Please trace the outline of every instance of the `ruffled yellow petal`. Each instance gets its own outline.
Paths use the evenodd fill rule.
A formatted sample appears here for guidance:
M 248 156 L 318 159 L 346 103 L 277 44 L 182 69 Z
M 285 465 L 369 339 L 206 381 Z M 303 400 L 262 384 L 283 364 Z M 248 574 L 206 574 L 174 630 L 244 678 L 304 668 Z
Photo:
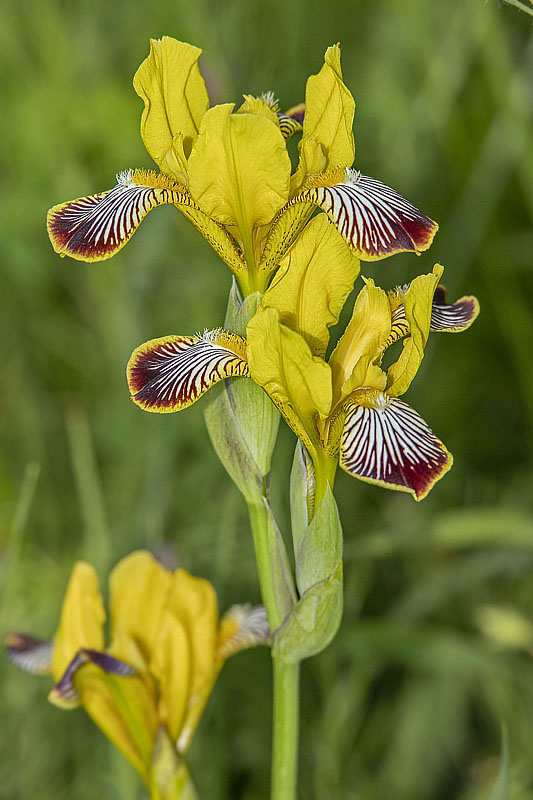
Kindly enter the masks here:
M 120 561 L 111 572 L 109 580 L 110 594 L 111 637 L 113 643 L 125 636 L 131 638 L 140 649 L 146 663 L 148 662 L 161 627 L 165 608 L 172 582 L 172 573 L 161 566 L 148 551 L 136 551 Z M 118 653 L 115 646 L 113 653 L 127 660 L 128 654 L 122 651 Z
M 189 690 L 187 707 L 177 745 L 179 752 L 183 752 L 187 747 L 199 721 L 219 669 L 215 656 L 218 622 L 218 611 L 216 595 L 212 586 L 208 581 L 192 576 L 182 569 L 175 571 L 167 610 L 181 623 L 187 635 L 190 658 L 190 673 Z
M 326 168 L 349 167 L 353 164 L 355 152 L 352 127 L 354 117 L 355 105 L 352 95 L 343 83 L 340 59 L 340 48 L 338 44 L 328 48 L 325 54 L 323 66 L 318 74 L 309 77 L 306 88 L 305 113 L 303 124 L 302 142 L 311 138 L 322 146 L 326 159 Z
M 290 188 L 290 196 L 293 197 L 297 191 L 301 189 L 309 178 L 328 172 L 327 167 L 328 162 L 322 145 L 314 139 L 302 139 L 299 145 L 299 162 L 297 168 L 291 177 Z
M 358 294 L 351 319 L 344 333 L 333 352 L 329 362 L 332 368 L 336 403 L 356 388 L 350 378 L 357 364 L 363 356 L 368 356 L 370 364 L 379 360 L 390 332 L 391 322 L 390 304 L 386 293 L 374 284 L 373 279 L 367 279 L 365 287 Z M 357 381 L 361 376 L 357 375 Z
M 202 51 L 198 48 L 169 37 L 163 37 L 162 40 L 150 40 L 150 54 L 140 66 L 134 77 L 133 84 L 136 92 L 143 99 L 145 106 L 141 120 L 141 134 L 147 150 L 162 171 L 171 171 L 167 156 L 172 150 L 174 137 L 178 134 L 182 135 L 184 152 L 187 157 L 197 136 L 202 118 L 208 107 L 209 102 L 206 88 L 198 66 L 198 59 Z
M 320 215 L 312 219 L 282 262 L 269 288 L 263 296 L 262 303 L 264 307 L 276 308 L 280 313 L 281 322 L 302 335 L 315 355 L 324 356 L 329 342 L 329 328 L 336 323 L 343 306 L 359 273 L 359 261 L 348 248 L 344 240 L 325 215 Z
M 127 365 L 127 378 L 132 400 L 144 410 L 159 413 L 176 412 L 191 405 L 212 386 L 224 378 L 249 375 L 244 339 L 236 334 L 218 328 L 201 336 L 170 336 L 148 341 L 134 351 Z
M 244 95 L 244 101 L 237 111 L 240 114 L 245 113 L 262 115 L 271 120 L 275 125 L 279 125 L 277 110 L 277 104 L 269 96 L 255 97 L 251 95 Z
M 379 366 L 373 363 L 373 355 L 366 353 L 360 357 L 351 373 L 342 386 L 340 402 L 354 391 L 363 388 L 384 391 L 387 381 L 387 375 Z
M 261 114 L 232 114 L 233 104 L 212 107 L 203 117 L 199 135 L 188 162 L 189 188 L 194 199 L 205 214 L 226 225 L 237 225 L 243 237 L 249 236 L 253 228 L 270 222 L 288 198 L 290 171 L 290 160 L 278 125 Z
M 278 310 L 267 308 L 256 313 L 247 327 L 247 354 L 252 378 L 263 387 L 295 433 L 311 451 L 316 448 L 318 438 L 315 421 L 317 417 L 325 418 L 331 410 L 332 395 L 331 371 L 328 364 L 313 355 L 305 339 L 297 333 L 280 323 Z
M 85 562 L 77 562 L 72 571 L 63 602 L 59 627 L 55 635 L 52 662 L 52 674 L 55 681 L 59 680 L 78 651 L 82 648 L 104 650 L 104 641 L 103 624 L 105 620 L 105 613 L 97 575 L 93 567 Z
M 158 715 L 160 720 L 165 726 L 173 742 L 177 741 L 182 729 L 190 695 L 192 661 L 191 646 L 187 631 L 183 623 L 174 614 L 167 610 L 164 615 L 159 633 L 152 655 L 150 670 L 159 682 L 160 692 L 158 703 Z
M 434 293 L 443 271 L 442 266 L 436 264 L 431 274 L 419 276 L 412 281 L 404 297 L 404 311 L 409 327 L 409 336 L 405 339 L 400 357 L 388 368 L 387 394 L 394 396 L 399 396 L 406 392 L 418 370 L 422 360 L 430 329 Z

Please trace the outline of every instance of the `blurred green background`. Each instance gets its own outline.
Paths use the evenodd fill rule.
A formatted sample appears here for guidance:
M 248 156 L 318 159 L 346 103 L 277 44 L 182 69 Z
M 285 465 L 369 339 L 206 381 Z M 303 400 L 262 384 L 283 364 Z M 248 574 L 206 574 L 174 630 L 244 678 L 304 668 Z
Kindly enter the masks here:
M 509 731 L 511 800 L 533 799 L 533 439 L 532 105 L 533 46 L 531 17 L 491 0 L 440 3 L 423 0 L 291 0 L 285 3 L 94 0 L 22 0 L 1 5 L 0 60 L 2 77 L 1 320 L 2 361 L 0 483 L 1 629 L 52 635 L 72 562 L 86 557 L 104 574 L 121 555 L 145 546 L 214 581 L 224 610 L 231 602 L 258 601 L 251 539 L 243 501 L 211 451 L 199 403 L 182 416 L 146 415 L 129 402 L 123 369 L 133 348 L 146 339 L 170 333 L 190 333 L 222 323 L 231 275 L 192 227 L 172 208 L 157 209 L 119 256 L 95 266 L 56 257 L 43 227 L 47 208 L 59 202 L 112 187 L 117 170 L 151 164 L 138 133 L 141 106 L 130 79 L 148 51 L 148 38 L 168 34 L 203 47 L 202 66 L 213 104 L 273 88 L 285 108 L 303 99 L 306 76 L 319 70 L 326 46 L 341 39 L 345 80 L 356 98 L 356 167 L 396 188 L 441 224 L 430 254 L 395 257 L 363 270 L 388 289 L 441 261 L 452 300 L 466 292 L 478 295 L 483 312 L 473 328 L 460 336 L 435 336 L 407 400 L 425 417 L 455 456 L 455 466 L 423 503 L 338 475 L 337 493 L 346 535 L 346 610 L 340 634 L 327 652 L 304 664 L 300 800 L 488 800 L 497 772 L 503 724 Z M 49 681 L 25 675 L 3 662 L 0 666 L 0 800 L 91 800 L 95 797 L 135 800 L 144 796 L 135 774 L 80 711 L 65 713 L 46 703 Z M 201 796 L 207 800 L 266 800 L 270 742 L 270 676 L 267 650 L 241 654 L 226 665 L 191 750 L 191 765 Z M 286 479 L 294 438 L 283 426 L 276 455 L 273 504 L 282 523 L 287 521 Z

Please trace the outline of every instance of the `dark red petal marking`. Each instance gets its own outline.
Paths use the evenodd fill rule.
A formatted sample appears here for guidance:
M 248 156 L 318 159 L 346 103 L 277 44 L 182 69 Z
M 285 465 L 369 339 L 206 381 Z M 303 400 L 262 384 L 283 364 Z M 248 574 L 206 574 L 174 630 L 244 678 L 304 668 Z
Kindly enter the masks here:
M 150 341 L 135 350 L 130 359 L 127 371 L 129 388 L 133 401 L 145 410 L 162 413 L 180 410 L 192 404 L 210 387 L 224 378 L 249 375 L 248 365 L 245 359 L 245 341 L 239 336 L 222 331 L 215 331 L 199 336 L 170 336 Z
M 362 260 L 376 260 L 404 251 L 421 252 L 429 247 L 438 228 L 437 224 L 427 217 L 398 193 L 381 182 L 348 169 L 346 182 L 330 187 L 318 187 L 302 191 L 292 202 L 311 200 L 327 213 L 349 245 Z
M 33 674 L 47 674 L 51 672 L 51 667 L 53 648 L 53 642 L 32 637 L 25 634 L 17 633 L 12 633 L 5 636 L 6 653 L 8 660 L 21 669 Z
M 364 480 L 390 488 L 409 492 L 418 500 L 422 499 L 451 466 L 453 458 L 422 418 L 409 406 L 397 398 L 388 398 L 383 395 L 383 403 L 379 408 L 362 406 L 352 402 L 348 404 L 340 451 L 340 466 L 349 473 Z
M 184 194 L 183 188 L 161 175 L 140 170 L 117 174 L 117 185 L 109 191 L 77 199 L 54 207 L 48 212 L 47 225 L 50 239 L 56 252 L 79 260 L 92 261 L 104 260 L 112 256 L 125 245 L 149 211 L 161 204 L 172 204 L 183 200 Z

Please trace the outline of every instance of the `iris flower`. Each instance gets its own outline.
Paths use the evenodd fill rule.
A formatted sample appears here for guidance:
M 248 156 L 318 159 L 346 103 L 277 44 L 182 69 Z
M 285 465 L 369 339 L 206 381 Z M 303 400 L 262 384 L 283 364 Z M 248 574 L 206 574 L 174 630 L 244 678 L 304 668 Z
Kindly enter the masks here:
M 128 241 L 149 211 L 162 204 L 172 204 L 194 225 L 234 273 L 244 294 L 263 289 L 317 207 L 327 214 L 353 252 L 363 260 L 377 260 L 402 251 L 422 252 L 429 247 L 438 226 L 388 186 L 353 169 L 354 154 L 353 122 L 355 102 L 342 80 L 339 45 L 328 48 L 321 71 L 307 80 L 305 103 L 281 114 L 272 92 L 258 97 L 246 96 L 238 110 L 230 103 L 209 107 L 209 97 L 197 63 L 202 50 L 168 37 L 151 41 L 150 53 L 134 76 L 134 88 L 145 103 L 141 121 L 141 138 L 159 170 L 134 169 L 120 172 L 112 190 L 54 206 L 48 213 L 48 232 L 57 253 L 86 261 L 99 261 L 115 255 Z M 293 173 L 285 141 L 296 131 L 301 131 L 298 165 Z
M 179 569 L 172 573 L 164 568 L 146 551 L 137 551 L 120 561 L 110 575 L 110 644 L 105 648 L 104 635 L 105 610 L 95 571 L 87 562 L 78 562 L 73 569 L 63 603 L 60 622 L 53 641 L 49 642 L 20 634 L 10 634 L 6 639 L 8 659 L 31 673 L 51 674 L 56 682 L 49 695 L 50 701 L 63 708 L 82 706 L 106 735 L 134 766 L 145 782 L 149 782 L 156 744 L 163 731 L 179 756 L 187 750 L 219 671 L 227 657 L 240 650 L 264 641 L 269 633 L 263 607 L 235 606 L 219 621 L 215 591 L 210 583 Z
M 151 340 L 135 350 L 129 361 L 127 375 L 132 400 L 144 410 L 156 412 L 178 411 L 196 401 L 211 385 L 227 377 L 248 376 L 264 389 L 313 458 L 317 480 L 332 482 L 338 460 L 342 468 L 359 479 L 412 494 L 419 501 L 451 466 L 452 457 L 421 417 L 399 397 L 406 392 L 420 365 L 430 331 L 462 331 L 478 316 L 478 300 L 468 296 L 448 305 L 443 288 L 437 285 L 444 268 L 437 264 L 430 274 L 417 277 L 409 285 L 387 293 L 368 279 L 356 299 L 351 320 L 328 360 L 325 355 L 329 340 L 328 328 L 338 320 L 340 311 L 358 273 L 358 259 L 345 248 L 339 234 L 324 216 L 317 216 L 291 250 L 262 299 L 262 305 L 247 326 L 246 338 L 218 328 L 195 336 L 170 336 Z M 403 338 L 403 347 L 398 358 L 385 369 L 381 363 L 392 345 Z

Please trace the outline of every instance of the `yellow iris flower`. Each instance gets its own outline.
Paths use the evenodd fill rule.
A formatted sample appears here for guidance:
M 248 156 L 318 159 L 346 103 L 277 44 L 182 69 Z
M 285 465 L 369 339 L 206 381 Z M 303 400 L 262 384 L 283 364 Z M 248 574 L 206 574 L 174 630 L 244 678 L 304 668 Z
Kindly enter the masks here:
M 353 122 L 355 102 L 342 80 L 339 45 L 328 48 L 321 71 L 307 80 L 305 103 L 282 114 L 271 92 L 256 98 L 247 95 L 238 110 L 232 103 L 211 107 L 198 63 L 201 49 L 168 37 L 151 41 L 150 54 L 135 73 L 134 88 L 145 103 L 141 121 L 141 137 L 160 172 L 138 169 L 118 173 L 116 186 L 108 191 L 55 206 L 48 213 L 48 230 L 55 252 L 81 260 L 96 261 L 111 257 L 125 245 L 148 212 L 160 204 L 173 204 L 195 226 L 234 273 L 244 294 L 265 289 L 271 276 L 318 207 L 332 220 L 353 253 L 363 260 L 381 259 L 400 251 L 422 252 L 430 245 L 438 226 L 388 186 L 351 169 L 354 158 Z M 299 143 L 299 162 L 293 173 L 285 141 L 298 130 L 303 134 Z
M 59 707 L 72 708 L 81 705 L 106 735 L 133 765 L 148 785 L 152 777 L 151 773 L 162 733 L 179 758 L 187 750 L 219 671 L 227 657 L 240 650 L 264 641 L 269 634 L 263 607 L 235 606 L 219 621 L 215 591 L 208 581 L 193 576 L 182 569 L 171 572 L 162 567 L 147 551 L 137 551 L 120 561 L 110 574 L 110 644 L 105 648 L 104 633 L 105 610 L 95 570 L 87 562 L 78 562 L 73 569 L 63 603 L 59 626 L 52 643 L 19 634 L 10 634 L 6 639 L 8 658 L 20 667 L 34 673 L 50 673 L 56 682 L 48 698 Z
M 226 377 L 249 376 L 268 394 L 292 429 L 305 445 L 314 462 L 317 482 L 332 482 L 338 460 L 342 469 L 363 480 L 410 493 L 419 501 L 451 466 L 451 455 L 416 412 L 398 398 L 406 392 L 421 363 L 430 330 L 459 331 L 468 327 L 479 313 L 477 299 L 465 296 L 454 304 L 447 304 L 443 289 L 437 285 L 443 270 L 438 264 L 429 275 L 418 276 L 407 286 L 387 293 L 367 279 L 355 302 L 352 318 L 328 360 L 325 355 L 329 340 L 329 327 L 335 323 L 358 274 L 359 260 L 345 248 L 341 236 L 323 214 L 313 219 L 283 261 L 269 289 L 263 294 L 261 307 L 248 324 L 245 338 L 220 329 L 193 336 L 170 336 L 149 341 L 135 350 L 129 361 L 127 375 L 132 400 L 145 410 L 159 412 L 178 411 L 194 402 L 211 386 Z M 400 357 L 385 370 L 381 365 L 387 349 L 400 339 L 404 339 Z

